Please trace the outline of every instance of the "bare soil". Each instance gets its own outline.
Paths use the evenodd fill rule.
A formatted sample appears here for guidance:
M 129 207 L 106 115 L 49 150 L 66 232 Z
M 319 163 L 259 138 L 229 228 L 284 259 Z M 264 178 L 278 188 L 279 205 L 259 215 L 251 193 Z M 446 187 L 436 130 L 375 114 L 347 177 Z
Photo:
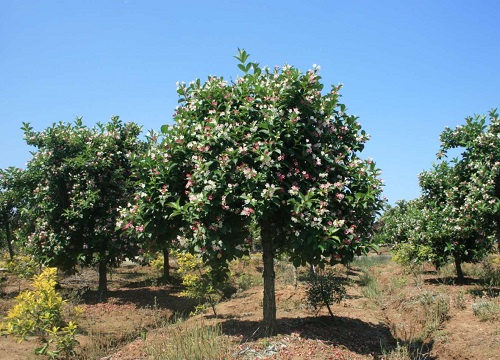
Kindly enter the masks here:
M 474 315 L 472 304 L 481 300 L 483 285 L 473 278 L 468 278 L 465 285 L 456 285 L 453 280 L 430 269 L 419 277 L 406 274 L 400 267 L 390 262 L 369 268 L 370 273 L 377 280 L 381 294 L 375 298 L 365 296 L 360 282 L 362 270 L 356 267 L 344 270 L 349 280 L 346 299 L 333 306 L 334 318 L 329 317 L 326 308 L 317 312 L 307 306 L 305 284 L 301 280 L 295 287 L 292 273 L 284 266 L 277 266 L 277 298 L 278 336 L 266 337 L 261 327 L 262 311 L 262 288 L 259 284 L 235 293 L 217 305 L 217 318 L 209 309 L 203 314 L 187 318 L 186 323 L 200 321 L 206 324 L 221 324 L 223 334 L 232 345 L 230 358 L 245 359 L 406 359 L 396 355 L 402 345 L 408 345 L 416 351 L 412 358 L 443 359 L 500 359 L 500 319 L 494 318 L 483 321 Z M 61 292 L 73 303 L 79 303 L 84 309 L 84 315 L 79 321 L 79 354 L 82 359 L 132 360 L 147 359 L 146 348 L 162 335 L 163 329 L 176 318 L 193 310 L 196 302 L 181 296 L 182 287 L 178 283 L 166 284 L 156 279 L 159 274 L 150 268 L 127 264 L 115 270 L 109 281 L 110 292 L 106 300 L 100 300 L 95 289 L 98 274 L 86 269 L 80 275 L 61 279 Z M 18 343 L 15 338 L 3 336 L 0 340 L 0 360 L 21 359 L 34 359 L 33 350 L 38 344 L 34 338 Z M 6 278 L 0 290 L 0 323 L 6 315 L 19 291 L 27 288 L 29 283 L 4 273 Z M 427 328 L 427 314 L 422 299 L 436 302 L 441 297 L 448 299 L 449 309 L 446 318 L 430 332 Z M 250 274 L 258 284 L 260 263 L 250 261 L 238 265 L 233 275 Z M 492 300 L 498 302 L 498 296 Z

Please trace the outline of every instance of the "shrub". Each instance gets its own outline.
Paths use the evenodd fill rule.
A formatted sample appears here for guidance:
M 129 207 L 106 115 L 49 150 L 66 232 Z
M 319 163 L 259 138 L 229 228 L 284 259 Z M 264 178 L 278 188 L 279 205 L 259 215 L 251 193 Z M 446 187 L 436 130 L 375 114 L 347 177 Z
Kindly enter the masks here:
M 182 276 L 182 283 L 185 287 L 185 290 L 180 295 L 192 298 L 197 300 L 199 304 L 196 308 L 195 313 L 204 311 L 206 302 L 211 307 L 215 316 L 217 316 L 215 306 L 221 298 L 220 283 L 216 282 L 207 268 L 203 263 L 200 257 L 189 253 L 180 253 L 177 257 L 178 268 L 177 272 Z
M 33 277 L 32 290 L 23 291 L 16 298 L 16 304 L 9 312 L 7 316 L 8 322 L 2 325 L 2 332 L 18 337 L 20 342 L 30 335 L 37 336 L 46 344 L 43 347 L 36 349 L 35 353 L 56 356 L 60 353 L 71 355 L 77 342 L 75 335 L 77 326 L 74 322 L 64 323 L 63 318 L 63 308 L 67 302 L 55 291 L 56 279 L 56 268 L 47 268 L 40 274 Z M 76 314 L 80 313 L 80 309 L 75 308 Z M 53 349 L 49 345 L 54 344 Z
M 315 272 L 311 271 L 309 275 L 306 279 L 307 286 L 306 291 L 308 304 L 316 310 L 316 314 L 324 306 L 326 306 L 331 317 L 334 317 L 333 313 L 330 306 L 336 303 L 340 303 L 344 298 L 346 294 L 345 283 L 345 279 L 337 274 L 339 273 L 332 269 L 321 269 Z
M 500 318 L 500 306 L 491 301 L 482 300 L 482 301 L 474 303 L 472 305 L 474 315 L 478 317 L 482 321 L 486 321 L 498 319 Z
M 39 266 L 35 260 L 31 256 L 25 255 L 15 255 L 11 260 L 8 256 L 6 253 L 4 257 L 6 270 L 10 273 L 15 275 L 20 278 L 29 278 L 34 276 L 38 272 Z

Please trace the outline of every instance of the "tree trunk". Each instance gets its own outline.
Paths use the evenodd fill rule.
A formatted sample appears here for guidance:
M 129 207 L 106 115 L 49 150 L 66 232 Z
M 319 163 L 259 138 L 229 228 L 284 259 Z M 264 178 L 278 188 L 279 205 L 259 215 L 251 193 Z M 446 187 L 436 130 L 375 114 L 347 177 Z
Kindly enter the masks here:
M 8 218 L 7 217 L 5 224 L 6 238 L 9 254 L 11 260 L 13 260 L 14 254 L 12 244 L 11 234 L 10 227 L 10 223 Z
M 170 274 L 169 255 L 169 250 L 166 246 L 162 251 L 163 251 L 164 264 L 163 265 L 163 277 L 166 281 L 167 280 L 170 278 Z
M 497 249 L 499 256 L 500 254 L 500 216 L 498 216 L 496 227 L 496 233 Z
M 104 260 L 100 260 L 98 269 L 99 277 L 99 286 L 98 290 L 99 292 L 99 296 L 102 298 L 106 297 L 108 289 L 107 288 L 107 268 L 106 261 Z
M 461 260 L 456 256 L 454 260 L 455 262 L 456 271 L 457 277 L 457 283 L 463 283 L 465 279 L 464 276 L 461 266 Z
M 263 268 L 264 266 L 263 274 L 264 286 L 263 309 L 263 321 L 265 328 L 266 335 L 274 335 L 277 326 L 276 315 L 275 283 L 274 260 L 274 252 L 273 237 L 270 220 L 266 219 L 261 221 L 261 234 L 263 257 Z

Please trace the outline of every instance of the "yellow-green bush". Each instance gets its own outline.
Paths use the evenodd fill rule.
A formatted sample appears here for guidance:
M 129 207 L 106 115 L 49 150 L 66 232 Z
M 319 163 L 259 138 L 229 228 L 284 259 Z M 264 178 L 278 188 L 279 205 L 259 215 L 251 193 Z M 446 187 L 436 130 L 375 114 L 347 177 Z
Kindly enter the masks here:
M 5 266 L 6 270 L 10 273 L 15 275 L 21 278 L 29 278 L 36 274 L 38 270 L 39 266 L 36 262 L 31 256 L 25 255 L 15 255 L 12 260 L 6 253 L 4 256 Z
M 72 322 L 65 324 L 63 317 L 63 309 L 67 302 L 55 291 L 57 272 L 56 268 L 47 268 L 40 274 L 33 277 L 32 290 L 23 291 L 15 299 L 16 303 L 7 316 L 7 322 L 2 325 L 2 332 L 9 335 L 13 335 L 19 338 L 19 343 L 29 336 L 38 336 L 45 345 L 35 351 L 38 354 L 43 354 L 55 357 L 60 353 L 71 354 L 76 343 L 75 335 L 77 327 L 76 323 Z M 75 312 L 77 315 L 82 311 L 76 307 Z M 50 348 L 52 343 L 54 348 Z
M 177 253 L 178 274 L 182 277 L 182 284 L 185 286 L 185 290 L 180 295 L 188 297 L 198 300 L 199 304 L 196 308 L 195 312 L 203 310 L 205 307 L 204 302 L 211 306 L 215 316 L 216 314 L 215 304 L 221 299 L 220 291 L 219 291 L 214 284 L 207 268 L 199 257 L 189 253 Z

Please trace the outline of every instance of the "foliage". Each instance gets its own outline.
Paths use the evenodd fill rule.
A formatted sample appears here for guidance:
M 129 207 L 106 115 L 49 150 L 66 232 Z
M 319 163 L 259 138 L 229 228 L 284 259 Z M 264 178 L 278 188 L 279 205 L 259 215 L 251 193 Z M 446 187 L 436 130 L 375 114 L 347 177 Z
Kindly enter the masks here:
M 472 303 L 472 307 L 474 315 L 478 317 L 482 321 L 489 321 L 496 320 L 500 319 L 500 305 L 496 304 L 494 301 L 490 300 L 491 301 L 485 300 L 480 300 L 482 301 Z
M 137 238 L 140 244 L 139 254 L 144 257 L 163 250 L 164 258 L 164 267 L 165 274 L 168 278 L 168 250 L 175 249 L 175 241 L 181 227 L 185 225 L 183 217 L 172 217 L 175 210 L 170 204 L 182 205 L 185 201 L 186 171 L 184 165 L 183 151 L 172 152 L 172 142 L 174 137 L 170 135 L 172 129 L 164 125 L 161 134 L 150 132 L 146 137 L 146 144 L 140 152 L 132 156 L 135 170 L 134 174 L 137 190 L 133 198 L 126 207 L 121 209 L 121 218 L 116 225 L 130 236 Z
M 450 317 L 449 310 L 450 312 L 450 301 L 449 297 L 438 294 L 432 294 L 428 292 L 424 292 L 420 297 L 419 302 L 424 311 L 424 317 L 423 319 L 425 327 L 425 336 L 428 336 L 440 328 L 442 324 Z
M 336 303 L 340 303 L 346 295 L 345 280 L 336 270 L 330 268 L 326 269 L 319 269 L 315 271 L 311 271 L 306 279 L 307 289 L 306 287 L 307 300 L 308 304 L 314 308 L 318 312 L 324 306 L 326 306 L 332 318 L 334 316 L 330 306 Z
M 0 169 L 0 238 L 4 237 L 8 248 L 10 257 L 14 257 L 13 244 L 13 234 L 21 225 L 20 219 L 21 215 L 19 210 L 25 200 L 22 189 L 23 170 L 18 168 L 10 167 L 6 169 Z
M 34 260 L 32 256 L 26 255 L 15 255 L 12 259 L 5 257 L 5 264 L 6 270 L 10 273 L 15 275 L 20 278 L 30 278 L 38 272 L 39 268 L 38 263 Z
M 74 124 L 58 123 L 41 132 L 35 132 L 29 124 L 24 124 L 25 139 L 29 145 L 36 147 L 37 151 L 27 165 L 27 178 L 31 187 L 31 193 L 26 195 L 30 202 L 28 210 L 34 225 L 34 230 L 28 238 L 26 245 L 42 263 L 70 270 L 76 265 L 91 266 L 99 264 L 100 286 L 101 293 L 106 290 L 106 267 L 118 265 L 125 257 L 133 257 L 136 253 L 136 246 L 116 226 L 116 221 L 119 215 L 119 208 L 127 203 L 129 194 L 134 190 L 130 182 L 132 171 L 131 154 L 136 152 L 139 146 L 137 138 L 140 132 L 140 127 L 132 123 L 122 123 L 118 117 L 113 117 L 108 124 L 98 124 L 93 128 L 85 127 L 81 119 L 77 119 Z
M 210 272 L 210 270 L 205 267 L 200 257 L 189 253 L 178 253 L 176 257 L 178 266 L 177 272 L 179 273 L 182 279 L 182 284 L 185 288 L 181 295 L 198 300 L 199 304 L 196 311 L 203 311 L 205 302 L 210 305 L 215 316 L 217 315 L 215 306 L 221 297 L 220 285 L 213 278 Z
M 55 355 L 62 353 L 69 355 L 73 353 L 74 346 L 77 344 L 75 337 L 77 326 L 73 321 L 65 325 L 63 320 L 63 308 L 67 302 L 55 291 L 56 281 L 56 268 L 47 268 L 40 274 L 33 277 L 32 290 L 23 291 L 16 298 L 16 304 L 9 312 L 7 316 L 7 323 L 1 325 L 6 334 L 10 334 L 19 337 L 19 341 L 23 341 L 26 337 L 31 335 L 38 336 L 46 344 L 42 348 L 35 350 L 40 354 L 51 354 Z M 76 314 L 80 313 L 80 309 L 75 308 Z M 55 349 L 49 348 L 53 342 Z
M 180 245 L 199 254 L 217 276 L 227 276 L 227 265 L 229 261 L 247 254 L 251 245 L 250 224 L 257 224 L 260 229 L 264 263 L 264 309 L 271 309 L 264 321 L 271 320 L 275 314 L 272 260 L 275 255 L 286 253 L 295 266 L 303 264 L 349 263 L 356 254 L 366 253 L 372 246 L 372 227 L 376 212 L 382 207 L 380 174 L 372 160 L 362 160 L 359 155 L 369 137 L 362 129 L 356 117 L 347 114 L 345 105 L 338 102 L 340 84 L 324 95 L 317 67 L 304 73 L 289 65 L 270 69 L 248 61 L 248 54 L 241 49 L 236 57 L 244 75 L 229 83 L 220 77 L 209 77 L 205 84 L 199 80 L 178 86 L 179 104 L 175 114 L 176 126 L 172 128 L 172 152 L 185 161 L 177 166 L 188 168 L 184 180 L 187 203 L 172 204 L 190 225 L 181 228 Z
M 460 158 L 434 164 L 431 170 L 422 172 L 418 178 L 423 193 L 419 198 L 408 202 L 400 202 L 385 212 L 381 221 L 383 225 L 379 236 L 394 245 L 393 252 L 396 261 L 411 267 L 428 260 L 439 268 L 452 259 L 455 263 L 458 281 L 463 280 L 464 276 L 461 267 L 461 263 L 468 262 L 477 263 L 487 256 L 491 250 L 495 239 L 492 234 L 497 234 L 497 242 L 500 235 L 500 157 L 499 146 L 500 123 L 496 111 L 491 111 L 490 116 L 490 125 L 486 127 L 486 116 L 478 116 L 467 118 L 464 126 L 459 126 L 453 130 L 446 128 L 441 135 L 441 148 L 437 159 L 443 159 L 450 148 L 463 148 Z
M 59 358 L 63 355 L 65 359 L 76 355 L 75 348 L 79 343 L 76 339 L 76 335 L 77 327 L 76 323 L 70 321 L 67 325 L 61 328 L 55 326 L 51 329 L 47 329 L 48 339 L 44 346 L 35 349 L 35 355 L 46 355 L 53 359 Z

